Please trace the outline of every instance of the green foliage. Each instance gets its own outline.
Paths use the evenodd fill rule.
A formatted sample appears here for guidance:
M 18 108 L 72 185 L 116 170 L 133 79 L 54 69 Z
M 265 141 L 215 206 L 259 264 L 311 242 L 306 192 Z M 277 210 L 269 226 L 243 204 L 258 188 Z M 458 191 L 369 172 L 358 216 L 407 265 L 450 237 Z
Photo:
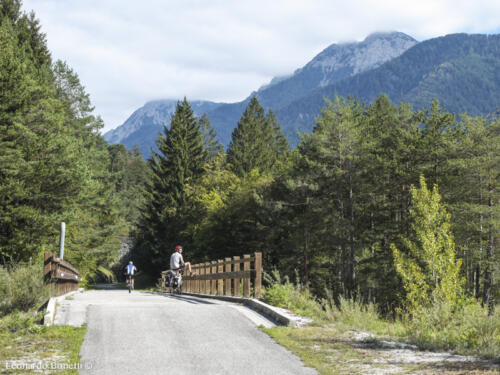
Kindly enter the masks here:
M 204 114 L 199 120 L 199 126 L 201 134 L 203 139 L 204 147 L 208 155 L 208 160 L 213 161 L 219 154 L 223 153 L 224 149 L 223 145 L 217 140 L 217 136 L 215 130 L 211 127 L 210 122 L 206 114 Z
M 109 167 L 109 171 L 114 187 L 118 205 L 119 205 L 117 216 L 122 220 L 124 227 L 123 234 L 127 235 L 130 230 L 138 221 L 141 210 L 145 203 L 144 196 L 144 189 L 150 179 L 150 171 L 138 148 L 130 150 L 126 150 L 124 146 L 120 144 L 108 145 L 108 150 L 110 158 Z
M 450 209 L 453 219 L 453 229 L 457 243 L 457 254 L 463 254 L 463 260 L 468 289 L 477 297 L 492 308 L 500 295 L 498 288 L 499 275 L 497 270 L 498 258 L 498 245 L 500 229 L 500 176 L 499 170 L 500 160 L 500 121 L 488 124 L 481 117 L 475 118 L 463 115 L 460 123 L 463 131 L 457 151 L 458 155 L 452 159 L 453 172 L 450 184 L 455 188 L 451 189 Z
M 203 167 L 209 158 L 209 153 L 205 146 L 203 137 L 200 131 L 200 122 L 195 118 L 189 102 L 185 99 L 177 104 L 176 111 L 171 121 L 170 129 L 164 128 L 164 134 L 159 136 L 157 143 L 159 152 L 154 154 L 148 163 L 151 170 L 151 182 L 146 189 L 145 208 L 135 235 L 132 254 L 139 269 L 143 270 L 151 275 L 155 275 L 167 267 L 170 255 L 177 244 L 191 242 L 189 236 L 185 231 L 190 212 L 191 204 L 188 193 L 188 187 L 197 183 L 204 171 Z
M 74 364 L 79 362 L 80 358 L 79 354 L 87 327 L 53 326 L 47 327 L 40 324 L 43 318 L 43 313 L 35 313 L 32 311 L 23 313 L 15 312 L 4 317 L 0 318 L 0 362 L 5 363 L 8 361 L 18 362 L 19 361 L 31 363 L 35 365 L 40 361 L 49 367 L 51 362 Z M 76 374 L 77 370 L 63 370 L 57 372 L 63 374 Z
M 18 311 L 16 311 L 3 318 L 0 322 L 0 332 L 7 331 L 11 333 L 19 333 L 25 331 L 33 333 L 39 332 L 44 330 L 43 326 L 38 325 L 43 318 L 42 313 L 35 314 L 31 313 L 32 314 L 21 313 Z
M 42 263 L 34 264 L 30 262 L 24 265 L 20 264 L 9 266 L 11 267 L 0 266 L 0 316 L 8 314 L 14 311 L 27 311 L 42 304 L 48 298 L 49 292 L 48 288 L 44 285 Z
M 307 287 L 298 282 L 295 284 L 292 283 L 286 278 L 282 281 L 278 271 L 273 272 L 275 280 L 273 285 L 265 289 L 263 297 L 263 301 L 271 305 L 288 309 L 297 314 L 315 319 L 320 319 L 324 317 L 324 312 L 320 303 L 315 298 Z
M 423 307 L 427 307 L 433 303 L 439 304 L 443 302 L 453 306 L 459 303 L 463 290 L 464 281 L 460 274 L 461 261 L 455 259 L 455 246 L 450 227 L 450 216 L 441 202 L 441 198 L 435 185 L 431 193 L 427 188 L 425 178 L 421 175 L 420 182 L 420 188 L 411 187 L 412 206 L 410 210 L 414 239 L 404 239 L 403 243 L 408 250 L 407 254 L 399 251 L 393 243 L 392 246 L 396 268 L 403 280 L 403 284 L 406 292 L 406 307 L 410 313 L 418 313 Z
M 489 314 L 488 308 L 484 308 L 477 301 L 469 301 L 458 308 L 448 302 L 444 301 L 422 309 L 420 313 L 407 321 L 406 326 L 410 340 L 425 349 L 438 350 L 453 350 L 492 359 L 498 358 L 500 354 L 500 314 L 497 308 L 493 314 Z
M 137 190 L 123 184 L 124 177 L 111 173 L 109 148 L 98 132 L 103 126 L 102 120 L 94 115 L 90 99 L 76 74 L 66 63 L 59 61 L 52 63 L 40 26 L 33 13 L 27 15 L 21 11 L 21 2 L 16 0 L 0 1 L 0 47 L 2 51 L 0 58 L 0 260 L 2 264 L 40 259 L 43 251 L 56 251 L 59 235 L 58 231 L 61 220 L 67 223 L 66 248 L 66 259 L 78 268 L 84 280 L 95 279 L 116 260 L 120 246 L 118 234 L 125 235 L 138 215 Z M 142 161 L 137 156 L 131 164 Z M 127 216 L 124 220 L 118 218 L 120 214 Z
M 255 95 L 250 101 L 239 122 L 237 127 L 233 130 L 231 141 L 228 147 L 227 154 L 227 160 L 230 165 L 230 168 L 237 176 L 242 177 L 249 173 L 254 169 L 258 169 L 263 172 L 267 172 L 275 165 L 278 160 L 288 149 L 288 144 L 282 133 L 276 117 L 271 110 L 266 118 L 264 110 L 259 103 Z
M 328 321 L 334 322 L 339 329 L 343 328 L 351 331 L 354 328 L 358 330 L 375 332 L 379 330 L 381 326 L 386 326 L 379 316 L 378 307 L 372 303 L 363 304 L 360 300 L 350 299 L 340 296 L 338 305 L 334 303 L 334 299 L 330 296 L 322 302 L 325 309 L 325 314 Z

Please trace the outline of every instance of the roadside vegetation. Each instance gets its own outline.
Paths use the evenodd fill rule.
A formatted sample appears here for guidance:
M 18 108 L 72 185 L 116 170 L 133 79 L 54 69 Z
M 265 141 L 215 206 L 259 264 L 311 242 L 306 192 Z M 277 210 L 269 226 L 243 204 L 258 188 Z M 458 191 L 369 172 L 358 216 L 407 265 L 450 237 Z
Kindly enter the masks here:
M 369 340 L 392 340 L 417 346 L 420 350 L 449 351 L 456 354 L 477 356 L 500 362 L 500 308 L 497 307 L 493 313 L 489 315 L 487 308 L 481 307 L 480 303 L 470 300 L 466 305 L 454 309 L 446 302 L 424 309 L 417 317 L 409 314 L 401 314 L 394 317 L 383 316 L 375 304 L 352 299 L 340 298 L 338 302 L 328 298 L 319 300 L 314 297 L 304 285 L 292 283 L 287 280 L 276 283 L 267 289 L 263 298 L 265 302 L 275 306 L 286 308 L 299 315 L 312 318 L 313 322 L 306 327 L 304 331 L 318 332 L 324 329 L 336 335 L 341 335 L 347 332 L 370 333 L 375 336 L 369 336 Z M 277 327 L 276 332 L 285 332 L 290 331 L 299 336 L 301 329 Z
M 33 370 L 15 366 L 36 366 L 46 369 L 45 373 L 54 373 L 54 366 L 64 366 L 57 374 L 78 374 L 78 370 L 70 370 L 69 365 L 79 363 L 79 354 L 86 328 L 54 326 L 47 327 L 43 326 L 44 304 L 50 296 L 50 288 L 43 282 L 43 261 L 5 266 L 0 266 L 0 374 L 33 373 Z
M 316 299 L 304 285 L 282 280 L 265 289 L 264 301 L 273 305 L 286 308 L 295 313 L 313 319 L 313 322 L 302 328 L 285 327 L 261 328 L 277 342 L 292 351 L 308 366 L 315 368 L 322 374 L 414 373 L 425 374 L 496 374 L 500 372 L 500 308 L 496 308 L 493 314 L 488 315 L 488 309 L 483 307 L 477 302 L 471 302 L 457 310 L 453 310 L 445 303 L 425 309 L 417 318 L 407 314 L 401 314 L 394 317 L 383 316 L 375 304 L 341 297 L 337 302 L 330 298 Z M 454 360 L 440 353 L 444 351 L 456 355 L 479 357 L 466 359 L 458 357 Z
M 24 313 L 16 312 L 8 315 L 0 319 L 0 374 L 18 374 L 34 373 L 34 370 L 21 367 L 24 366 L 33 366 L 43 370 L 39 373 L 78 374 L 78 369 L 70 369 L 81 361 L 79 353 L 87 327 L 50 326 L 46 327 L 40 324 L 44 316 L 32 310 Z
M 271 284 L 266 290 L 263 298 L 265 302 L 313 319 L 313 323 L 302 329 L 280 327 L 263 330 L 280 343 L 301 357 L 305 364 L 314 367 L 324 374 L 337 373 L 368 373 L 382 365 L 393 367 L 390 372 L 433 372 L 473 371 L 484 373 L 500 371 L 500 367 L 493 364 L 500 364 L 500 310 L 498 306 L 484 305 L 464 291 L 465 279 L 459 275 L 461 263 L 455 256 L 455 247 L 450 227 L 450 216 L 443 205 L 436 187 L 429 191 L 422 176 L 419 188 L 411 187 L 411 236 L 402 241 L 407 250 L 403 254 L 393 245 L 393 256 L 397 271 L 403 282 L 404 294 L 401 307 L 391 315 L 381 315 L 381 309 L 373 303 L 356 297 L 346 298 L 341 296 L 334 300 L 332 292 L 326 291 L 326 298 L 318 299 L 298 280 L 292 284 L 286 276 L 282 281 L 278 271 L 266 276 L 266 281 Z M 473 358 L 465 359 L 457 356 L 453 361 L 444 356 L 438 361 L 421 360 L 419 351 L 449 352 L 455 354 L 479 357 L 494 363 L 488 363 Z M 400 359 L 391 358 L 391 349 Z M 440 358 L 437 353 L 432 359 Z
M 49 288 L 44 284 L 43 271 L 43 259 L 39 263 L 29 262 L 25 264 L 13 264 L 6 266 L 0 266 L 0 317 L 16 311 L 28 311 L 37 306 L 41 306 L 49 297 Z

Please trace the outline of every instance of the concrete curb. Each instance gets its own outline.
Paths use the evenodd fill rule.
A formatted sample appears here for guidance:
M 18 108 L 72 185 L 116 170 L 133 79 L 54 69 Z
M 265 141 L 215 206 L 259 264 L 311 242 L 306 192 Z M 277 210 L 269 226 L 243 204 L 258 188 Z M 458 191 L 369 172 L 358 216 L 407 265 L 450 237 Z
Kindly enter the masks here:
M 47 308 L 46 309 L 46 313 L 44 316 L 44 325 L 46 326 L 52 326 L 55 318 L 56 307 L 57 303 L 74 294 L 78 292 L 80 292 L 84 290 L 83 288 L 78 288 L 80 289 L 55 297 L 51 297 L 48 302 Z
M 240 297 L 228 296 L 217 296 L 204 294 L 186 293 L 184 292 L 180 295 L 187 295 L 195 297 L 208 298 L 226 301 L 236 303 L 241 303 L 256 311 L 257 311 L 269 317 L 280 325 L 295 327 L 301 327 L 308 323 L 312 322 L 313 320 L 296 315 L 285 309 L 284 309 L 269 305 L 257 299 Z

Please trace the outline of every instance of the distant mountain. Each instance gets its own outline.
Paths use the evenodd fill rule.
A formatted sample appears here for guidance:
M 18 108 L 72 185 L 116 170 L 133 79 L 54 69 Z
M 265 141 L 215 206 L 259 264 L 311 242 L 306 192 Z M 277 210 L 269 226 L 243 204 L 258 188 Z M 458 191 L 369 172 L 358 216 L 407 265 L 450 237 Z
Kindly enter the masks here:
M 302 68 L 297 70 L 291 77 L 272 85 L 266 89 L 258 91 L 256 95 L 263 106 L 276 109 L 281 108 L 308 94 L 318 88 L 324 87 L 368 70 L 373 69 L 398 56 L 416 44 L 416 40 L 406 34 L 398 32 L 376 33 L 370 35 L 362 42 L 335 44 L 328 47 Z
M 120 126 L 104 134 L 104 139 L 111 144 L 122 143 L 129 149 L 137 145 L 140 149 L 145 158 L 149 157 L 151 148 L 156 149 L 154 142 L 157 138 L 158 134 L 163 131 L 163 125 L 169 125 L 171 117 L 175 111 L 177 100 L 158 100 L 149 102 L 137 110 Z M 196 116 L 200 116 L 220 106 L 222 104 L 206 101 L 192 101 L 190 103 Z
M 200 101 L 191 102 L 196 114 L 200 115 L 206 112 L 222 143 L 227 145 L 230 140 L 232 131 L 237 124 L 251 97 L 255 94 L 266 109 L 273 108 L 275 111 L 312 92 L 317 89 L 367 70 L 375 68 L 387 61 L 399 55 L 418 42 L 406 34 L 395 32 L 389 33 L 374 33 L 361 42 L 334 44 L 328 47 L 302 68 L 289 76 L 277 77 L 241 102 L 229 104 Z M 149 150 L 153 145 L 158 133 L 162 130 L 161 125 L 169 123 L 171 115 L 175 109 L 176 100 L 163 100 L 148 103 L 143 107 L 134 112 L 124 124 L 104 135 L 105 139 L 110 143 L 122 143 L 129 148 L 137 144 L 145 156 L 149 156 Z
M 302 68 L 297 70 L 290 77 L 280 77 L 273 79 L 271 83 L 252 93 L 242 102 L 221 105 L 207 114 L 218 134 L 223 144 L 227 145 L 230 141 L 231 134 L 252 96 L 257 96 L 261 105 L 266 109 L 271 108 L 276 111 L 305 96 L 317 89 L 357 74 L 377 67 L 389 60 L 400 55 L 405 51 L 415 45 L 417 41 L 404 33 L 396 32 L 370 34 L 364 41 L 338 44 L 332 44 L 315 57 Z
M 229 143 L 232 132 L 251 97 L 255 94 L 266 109 L 273 108 L 286 135 L 293 145 L 298 144 L 297 132 L 311 132 L 321 108 L 325 105 L 324 98 L 333 98 L 335 94 L 346 97 L 351 96 L 368 103 L 384 92 L 394 103 L 409 102 L 417 109 L 429 106 L 435 97 L 448 111 L 456 113 L 466 112 L 471 115 L 488 115 L 492 118 L 497 118 L 500 105 L 500 35 L 481 35 L 453 34 L 417 43 L 413 38 L 401 33 L 373 33 L 362 42 L 331 45 L 302 68 L 289 77 L 278 77 L 241 102 L 229 104 L 197 101 L 192 103 L 196 114 L 201 115 L 205 111 L 224 146 Z M 147 104 L 136 112 L 121 126 L 105 135 L 107 141 L 113 143 L 120 142 L 129 147 L 138 144 L 146 157 L 163 123 L 168 123 L 176 101 L 159 101 Z
M 458 113 L 466 112 L 471 115 L 485 115 L 495 110 L 500 102 L 500 35 L 479 35 L 453 34 L 420 42 L 401 55 L 375 69 L 361 73 L 318 89 L 286 106 L 281 108 L 277 112 L 278 119 L 283 126 L 287 136 L 293 138 L 297 131 L 310 132 L 314 124 L 314 118 L 319 115 L 320 109 L 324 104 L 324 97 L 332 98 L 335 94 L 346 97 L 351 96 L 370 103 L 381 93 L 386 93 L 394 103 L 405 102 L 411 103 L 416 108 L 429 107 L 433 98 L 438 98 L 441 105 L 451 112 Z

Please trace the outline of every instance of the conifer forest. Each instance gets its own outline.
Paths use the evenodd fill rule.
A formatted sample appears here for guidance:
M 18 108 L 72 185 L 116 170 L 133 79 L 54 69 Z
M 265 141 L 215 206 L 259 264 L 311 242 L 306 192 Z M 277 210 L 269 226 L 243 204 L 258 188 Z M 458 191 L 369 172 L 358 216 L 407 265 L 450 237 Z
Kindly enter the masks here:
M 416 110 L 406 103 L 394 103 L 383 93 L 371 104 L 331 94 L 325 102 L 311 134 L 300 134 L 299 146 L 291 148 L 272 109 L 266 111 L 253 96 L 233 131 L 230 143 L 225 150 L 206 116 L 196 117 L 187 98 L 178 103 L 170 124 L 157 136 L 157 150 L 145 161 L 139 150 L 106 143 L 100 133 L 104 121 L 94 113 L 92 102 L 76 72 L 63 61 L 53 61 L 36 17 L 21 10 L 19 0 L 2 0 L 0 6 L 0 264 L 41 262 L 44 251 L 57 252 L 60 222 L 67 222 L 66 259 L 77 267 L 88 284 L 118 276 L 123 261 L 133 260 L 139 271 L 153 281 L 167 268 L 175 245 L 183 245 L 185 260 L 195 263 L 261 251 L 266 274 L 275 270 L 308 286 L 317 298 L 331 294 L 334 299 L 353 298 L 376 303 L 381 311 L 390 315 L 400 308 L 415 309 L 431 296 L 452 299 L 465 296 L 478 299 L 483 305 L 493 307 L 500 300 L 500 120 L 446 112 L 436 97 L 425 109 Z M 130 238 L 131 252 L 120 259 L 122 243 Z

